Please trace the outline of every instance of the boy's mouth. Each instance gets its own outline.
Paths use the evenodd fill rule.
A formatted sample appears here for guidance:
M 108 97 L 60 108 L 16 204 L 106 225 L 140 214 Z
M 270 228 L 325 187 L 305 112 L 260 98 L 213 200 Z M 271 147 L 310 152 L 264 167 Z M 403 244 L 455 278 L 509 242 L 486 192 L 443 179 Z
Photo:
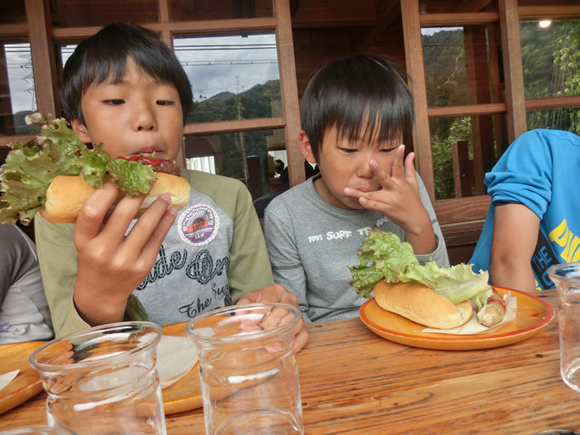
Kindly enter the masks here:
M 159 154 L 163 153 L 163 150 L 160 148 L 153 147 L 148 147 L 132 154 L 135 155 L 139 155 L 148 156 L 154 153 L 159 157 Z

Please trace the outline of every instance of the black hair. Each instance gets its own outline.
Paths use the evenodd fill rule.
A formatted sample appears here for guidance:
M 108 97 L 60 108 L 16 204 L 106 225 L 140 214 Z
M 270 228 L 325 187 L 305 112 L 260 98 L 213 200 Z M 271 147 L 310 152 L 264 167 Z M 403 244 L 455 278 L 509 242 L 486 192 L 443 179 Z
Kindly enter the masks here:
M 177 89 L 182 107 L 184 124 L 193 104 L 193 97 L 190 83 L 186 73 L 172 50 L 153 32 L 140 26 L 121 23 L 112 23 L 102 28 L 99 32 L 80 43 L 67 61 L 63 71 L 63 85 L 61 91 L 61 101 L 66 118 L 70 120 L 76 119 L 85 124 L 81 103 L 82 97 L 89 87 L 94 84 L 101 84 L 110 77 L 114 81 L 121 80 L 125 73 L 127 58 L 131 57 L 139 68 L 159 82 L 173 85 Z
M 307 86 L 301 101 L 301 120 L 302 128 L 309 140 L 314 156 L 318 159 L 324 135 L 329 128 L 336 127 L 339 137 L 354 141 L 362 137 L 369 138 L 375 134 L 375 130 L 379 129 L 377 138 L 381 142 L 400 140 L 407 144 L 410 139 L 414 110 L 412 94 L 403 78 L 404 72 L 393 62 L 376 56 L 361 54 L 353 54 L 329 63 L 316 73 Z

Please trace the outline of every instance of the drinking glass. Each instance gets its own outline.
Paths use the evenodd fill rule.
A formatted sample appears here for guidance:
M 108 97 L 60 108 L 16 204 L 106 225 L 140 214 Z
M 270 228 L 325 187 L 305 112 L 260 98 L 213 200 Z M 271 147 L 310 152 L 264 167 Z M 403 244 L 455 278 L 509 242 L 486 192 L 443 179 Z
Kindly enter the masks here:
M 275 434 L 304 434 L 297 362 L 293 349 L 295 330 L 301 315 L 299 308 L 282 304 L 249 304 L 228 307 L 210 312 L 195 318 L 188 323 L 186 331 L 196 345 L 200 361 L 200 375 L 206 431 L 206 435 Z
M 0 435 L 75 435 L 74 433 L 62 428 L 42 426 L 29 426 L 31 427 L 10 429 L 5 431 L 0 431 Z
M 575 391 L 580 392 L 580 263 L 564 263 L 550 267 L 548 274 L 551 280 L 555 283 L 560 301 L 559 312 L 560 354 L 560 363 L 561 375 L 565 383 Z
M 35 350 L 30 357 L 31 364 L 40 374 L 44 388 L 48 394 L 46 405 L 47 418 L 49 426 L 66 428 L 80 435 L 121 434 L 144 434 L 157 435 L 166 434 L 165 421 L 159 376 L 155 368 L 156 358 L 156 347 L 163 332 L 160 326 L 149 322 L 122 322 L 87 329 L 54 340 Z

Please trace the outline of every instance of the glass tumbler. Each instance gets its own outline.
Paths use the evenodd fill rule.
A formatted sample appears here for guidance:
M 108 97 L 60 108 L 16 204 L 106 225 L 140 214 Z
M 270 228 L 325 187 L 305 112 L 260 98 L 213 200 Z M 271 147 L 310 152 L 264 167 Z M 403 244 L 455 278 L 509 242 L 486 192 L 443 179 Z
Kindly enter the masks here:
M 166 434 L 165 421 L 159 376 L 156 369 L 156 347 L 162 334 L 161 326 L 148 322 L 123 322 L 99 326 L 84 330 L 53 340 L 35 350 L 30 357 L 30 363 L 40 374 L 44 388 L 48 395 L 46 405 L 47 418 L 49 426 L 66 428 L 80 435 L 123 434 Z
M 32 426 L 24 428 L 11 429 L 4 431 L 0 431 L 0 435 L 75 435 L 75 434 L 65 429 L 61 428 L 41 426 Z
M 575 391 L 580 392 L 580 263 L 565 263 L 550 267 L 548 274 L 551 280 L 555 283 L 560 301 L 559 312 L 560 354 L 560 363 L 561 375 L 565 383 Z
M 195 318 L 188 323 L 186 331 L 196 345 L 200 361 L 200 375 L 206 431 L 206 435 L 295 434 L 304 434 L 300 396 L 300 388 L 296 356 L 293 350 L 295 331 L 301 315 L 299 308 L 282 304 L 249 304 L 228 307 L 210 312 Z

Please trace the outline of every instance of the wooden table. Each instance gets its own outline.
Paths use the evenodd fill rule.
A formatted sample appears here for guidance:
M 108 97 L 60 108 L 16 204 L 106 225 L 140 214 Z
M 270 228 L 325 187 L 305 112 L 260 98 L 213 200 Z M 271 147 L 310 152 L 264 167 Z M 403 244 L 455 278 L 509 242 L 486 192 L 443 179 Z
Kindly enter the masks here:
M 557 320 L 553 320 L 543 332 L 523 342 L 495 349 L 468 351 L 439 351 L 408 347 L 385 340 L 371 333 L 358 319 L 309 325 L 310 341 L 298 357 L 306 434 L 345 434 L 349 433 L 372 434 L 534 434 L 544 428 L 580 429 L 580 396 L 562 382 L 559 370 L 559 348 Z M 45 393 L 41 393 L 34 398 L 0 417 L 0 428 L 46 423 L 44 409 Z M 200 409 L 167 417 L 168 434 L 204 434 L 203 414 Z M 546 291 L 538 294 L 557 308 L 556 291 Z

